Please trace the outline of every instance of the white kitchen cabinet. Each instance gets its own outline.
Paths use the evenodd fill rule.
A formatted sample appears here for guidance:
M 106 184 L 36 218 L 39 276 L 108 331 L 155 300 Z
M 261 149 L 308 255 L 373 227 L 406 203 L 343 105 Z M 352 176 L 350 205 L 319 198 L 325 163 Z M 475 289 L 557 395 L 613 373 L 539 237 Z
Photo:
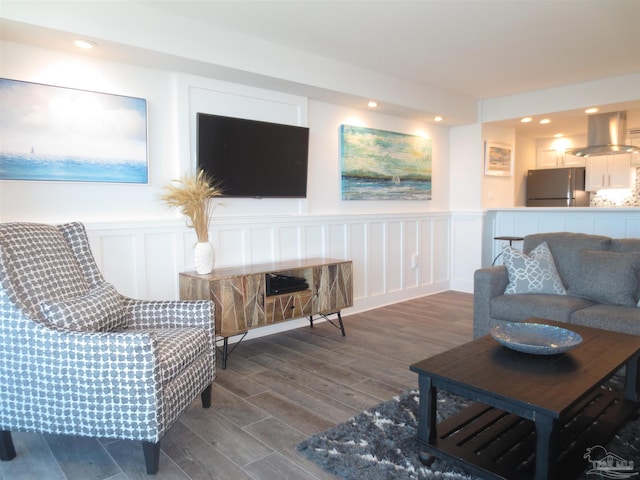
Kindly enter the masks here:
M 562 156 L 563 167 L 584 167 L 586 164 L 586 160 L 584 157 L 573 155 L 566 153 L 565 152 Z
M 537 151 L 536 164 L 536 168 L 540 169 L 549 168 L 556 168 L 561 165 L 561 161 L 559 158 L 559 153 L 555 149 L 551 149 L 539 148 Z
M 552 148 L 539 148 L 537 151 L 536 164 L 536 168 L 540 169 L 547 168 L 559 168 L 568 167 L 585 166 L 585 158 L 558 151 Z
M 620 188 L 630 188 L 631 170 L 630 155 L 626 154 L 608 155 L 592 157 L 587 157 L 586 162 L 586 185 L 585 189 L 588 191 L 596 191 L 601 189 Z

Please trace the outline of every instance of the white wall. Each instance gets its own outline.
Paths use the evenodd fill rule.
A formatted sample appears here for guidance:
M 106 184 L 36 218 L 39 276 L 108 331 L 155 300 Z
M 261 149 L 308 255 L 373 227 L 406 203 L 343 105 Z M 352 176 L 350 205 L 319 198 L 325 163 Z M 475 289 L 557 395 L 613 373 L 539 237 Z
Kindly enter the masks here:
M 637 101 L 639 97 L 640 73 L 625 75 L 577 84 L 568 85 L 508 96 L 482 100 L 482 122 L 493 122 L 503 120 L 577 109 L 583 109 L 587 106 L 612 104 L 622 102 Z
M 304 125 L 311 129 L 308 199 L 223 199 L 214 214 L 210 235 L 215 248 L 217 267 L 321 256 L 352 259 L 354 263 L 354 312 L 451 288 L 452 224 L 450 212 L 449 130 L 445 127 L 421 124 L 409 120 L 317 101 L 302 97 L 208 78 L 143 68 L 19 44 L 3 42 L 0 75 L 5 78 L 146 98 L 148 105 L 149 185 L 138 185 L 8 181 L 0 181 L 0 221 L 30 221 L 52 223 L 80 220 L 87 225 L 94 254 L 106 278 L 124 294 L 140 298 L 169 299 L 178 297 L 178 272 L 193 269 L 192 250 L 195 238 L 178 212 L 168 209 L 158 200 L 165 185 L 181 174 L 195 170 L 193 121 L 198 111 Z M 433 140 L 433 199 L 429 201 L 341 201 L 340 192 L 339 124 L 348 123 L 411 134 L 424 133 Z M 455 265 L 460 288 L 470 289 L 474 261 Z M 458 232 L 468 231 L 458 239 L 469 237 L 468 224 L 480 222 L 478 214 L 461 218 Z
M 482 191 L 483 189 L 482 204 L 483 208 L 510 207 L 514 206 L 514 196 L 515 174 L 507 176 L 495 176 L 485 175 L 483 170 L 482 182 Z M 482 129 L 482 133 L 485 146 L 487 142 L 508 145 L 513 149 L 513 156 L 518 155 L 515 151 L 515 131 L 511 128 L 506 128 L 485 124 Z M 487 159 L 483 158 L 483 169 Z
M 177 212 L 167 210 L 159 200 L 164 185 L 185 172 L 194 171 L 195 115 L 198 111 L 310 126 L 309 193 L 307 200 L 225 199 L 223 207 L 217 209 L 215 215 L 219 217 L 244 215 L 357 214 L 405 212 L 409 213 L 447 211 L 449 207 L 448 131 L 446 127 L 423 124 L 403 119 L 316 101 L 309 102 L 306 98 L 207 78 L 141 68 L 12 43 L 3 42 L 0 75 L 6 78 L 146 98 L 148 106 L 149 185 L 131 185 L 4 181 L 0 195 L 0 216 L 1 220 L 62 221 L 71 218 L 86 221 L 127 221 L 132 219 L 149 220 L 179 218 Z M 422 133 L 432 138 L 433 168 L 433 199 L 429 201 L 341 201 L 340 195 L 339 125 L 343 123 L 352 123 L 373 128 L 413 134 Z
M 179 167 L 176 135 L 166 133 L 175 131 L 174 120 L 177 114 L 173 100 L 171 76 L 166 72 L 155 71 L 128 65 L 101 61 L 13 43 L 3 42 L 0 46 L 2 53 L 0 60 L 0 75 L 5 78 L 143 98 L 147 99 L 148 117 L 149 185 L 125 185 L 86 183 L 2 181 L 0 196 L 0 219 L 4 221 L 21 220 L 54 222 L 72 219 L 87 221 L 130 220 L 147 220 L 167 217 L 167 210 L 158 200 L 163 185 L 179 174 Z
M 528 169 L 536 169 L 536 140 L 532 138 L 516 135 L 515 146 L 514 184 L 514 206 L 518 207 L 522 207 L 526 205 L 526 184 Z

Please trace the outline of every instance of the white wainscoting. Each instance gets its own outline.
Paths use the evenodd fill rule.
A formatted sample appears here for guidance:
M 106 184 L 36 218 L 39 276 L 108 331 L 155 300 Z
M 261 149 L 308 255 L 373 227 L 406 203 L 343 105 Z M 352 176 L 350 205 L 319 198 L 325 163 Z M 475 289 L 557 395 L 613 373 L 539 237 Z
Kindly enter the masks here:
M 486 266 L 491 265 L 492 260 L 500 253 L 502 242 L 493 239 L 497 236 L 524 236 L 535 233 L 564 231 L 609 236 L 615 238 L 640 238 L 640 208 L 588 208 L 520 208 L 501 210 L 491 210 L 486 213 L 482 258 L 482 264 Z M 521 248 L 522 243 L 514 243 L 514 247 Z
M 251 217 L 214 219 L 210 234 L 216 253 L 216 266 L 220 267 L 314 257 L 349 259 L 353 260 L 354 307 L 344 313 L 354 313 L 451 288 L 452 229 L 451 213 L 441 213 L 380 215 Z M 93 252 L 105 278 L 116 286 L 121 293 L 134 298 L 171 300 L 179 297 L 178 276 L 181 271 L 193 270 L 192 252 L 195 239 L 193 232 L 180 220 L 150 222 L 86 223 Z M 264 334 L 305 324 L 305 320 L 274 326 Z M 463 284 L 470 285 L 474 268 L 469 268 Z M 475 225 L 481 225 L 481 214 L 475 216 Z M 260 332 L 252 332 L 252 336 L 260 336 Z M 477 244 L 479 239 L 469 243 Z

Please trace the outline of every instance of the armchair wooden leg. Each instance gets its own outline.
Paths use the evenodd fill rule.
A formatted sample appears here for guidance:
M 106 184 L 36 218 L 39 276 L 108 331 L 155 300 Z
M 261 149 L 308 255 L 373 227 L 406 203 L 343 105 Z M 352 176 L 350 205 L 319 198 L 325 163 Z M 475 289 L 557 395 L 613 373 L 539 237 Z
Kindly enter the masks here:
M 156 474 L 158 470 L 159 466 L 160 452 L 160 441 L 155 443 L 144 441 L 142 443 L 144 455 L 147 474 L 152 475 Z
M 12 441 L 11 432 L 9 431 L 0 431 L 0 460 L 7 461 L 13 459 L 16 455 L 15 449 Z
M 212 386 L 210 383 L 205 390 L 201 393 L 201 399 L 203 408 L 209 408 L 211 404 L 211 394 Z

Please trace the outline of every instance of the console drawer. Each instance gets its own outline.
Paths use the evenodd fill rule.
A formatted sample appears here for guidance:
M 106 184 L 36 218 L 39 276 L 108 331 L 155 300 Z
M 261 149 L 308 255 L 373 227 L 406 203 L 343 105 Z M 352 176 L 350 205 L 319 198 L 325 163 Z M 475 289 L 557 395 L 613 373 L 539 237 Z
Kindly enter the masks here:
M 288 294 L 269 296 L 265 298 L 265 308 L 266 324 L 270 324 L 285 320 L 289 320 L 308 316 L 312 315 L 312 293 L 309 289 L 303 291 L 295 292 Z

